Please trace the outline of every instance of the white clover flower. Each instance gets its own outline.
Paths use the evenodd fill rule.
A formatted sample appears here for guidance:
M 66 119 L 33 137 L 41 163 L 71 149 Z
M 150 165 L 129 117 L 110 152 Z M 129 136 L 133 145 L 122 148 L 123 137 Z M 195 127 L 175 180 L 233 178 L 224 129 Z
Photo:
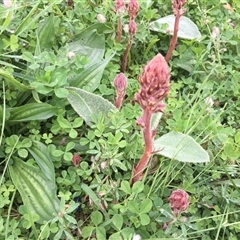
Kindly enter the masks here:
M 123 28 L 123 29 L 125 33 L 129 33 L 129 24 L 125 24 Z
M 206 99 L 205 97 L 205 103 L 208 107 L 212 107 L 214 103 L 214 101 L 211 97 L 207 97 Z
M 216 39 L 220 34 L 220 31 L 218 27 L 214 26 L 212 29 L 211 37 L 212 39 Z
M 75 53 L 71 51 L 70 51 L 66 54 L 67 58 L 71 59 L 75 58 Z
M 12 7 L 13 4 L 11 0 L 3 0 L 3 3 L 4 7 L 8 8 Z
M 97 14 L 97 19 L 99 23 L 105 23 L 106 21 L 106 19 L 104 15 L 102 14 Z
M 134 234 L 133 238 L 131 239 L 134 240 L 141 240 L 141 236 L 138 234 Z

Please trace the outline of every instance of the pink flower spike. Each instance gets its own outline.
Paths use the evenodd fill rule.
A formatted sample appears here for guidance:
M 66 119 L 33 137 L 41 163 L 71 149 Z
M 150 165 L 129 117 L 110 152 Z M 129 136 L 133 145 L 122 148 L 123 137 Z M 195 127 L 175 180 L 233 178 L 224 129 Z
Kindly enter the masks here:
M 125 9 L 126 9 L 124 0 L 115 0 L 115 4 L 114 11 L 118 14 L 116 15 L 121 15 L 119 16 L 123 15 L 124 11 L 125 13 Z
M 170 89 L 170 85 L 169 81 L 170 77 L 170 73 L 168 65 L 165 59 L 161 54 L 157 54 L 144 68 L 142 75 L 139 78 L 139 82 L 141 86 L 139 93 L 135 96 L 135 100 L 138 102 L 142 109 L 149 109 L 152 113 L 160 111 L 161 112 L 165 106 L 162 104 L 162 100 L 165 99 L 168 94 Z
M 128 10 L 128 14 L 130 18 L 130 19 L 134 19 L 137 15 L 139 10 L 139 4 L 137 0 L 131 0 L 129 1 Z

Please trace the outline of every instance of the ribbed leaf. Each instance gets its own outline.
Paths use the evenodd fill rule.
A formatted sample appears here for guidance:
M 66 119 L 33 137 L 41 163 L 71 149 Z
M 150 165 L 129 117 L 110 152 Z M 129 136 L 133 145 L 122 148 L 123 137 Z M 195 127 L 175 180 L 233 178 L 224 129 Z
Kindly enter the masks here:
M 100 113 L 106 114 L 112 110 L 112 109 L 116 109 L 114 105 L 112 103 L 98 95 L 91 93 L 81 89 L 72 87 L 68 87 L 69 93 L 68 98 L 67 98 L 69 102 L 75 111 L 85 120 L 88 125 L 91 125 L 92 118 L 93 116 L 97 117 Z
M 51 117 L 56 113 L 57 109 L 50 105 L 51 104 L 43 103 L 32 103 L 21 106 L 9 109 L 10 113 L 10 118 L 9 116 L 8 122 L 11 123 L 27 121 L 34 120 L 45 120 Z
M 45 18 L 44 22 L 40 23 L 37 30 L 39 43 L 41 49 L 51 48 L 53 44 L 55 36 L 55 31 L 53 15 L 52 16 Z
M 97 30 L 89 28 L 82 32 L 76 37 L 74 42 L 69 43 L 69 51 L 71 51 L 81 56 L 85 56 L 88 57 L 91 62 L 94 62 L 103 58 L 105 50 L 105 38 L 103 34 L 101 35 L 97 33 Z
M 75 41 L 69 44 L 69 51 L 73 52 L 77 55 L 84 56 L 88 58 L 90 62 L 84 66 L 83 70 L 69 80 L 70 86 L 76 87 L 83 88 L 88 91 L 91 92 L 98 88 L 104 70 L 106 66 L 113 56 L 113 55 L 105 59 L 103 59 L 105 51 L 105 37 L 103 34 L 99 34 L 95 28 L 91 27 L 79 34 L 75 37 Z
M 32 145 L 28 150 L 31 154 L 41 169 L 44 175 L 55 185 L 55 175 L 53 161 L 52 163 L 48 150 L 48 148 L 42 143 L 34 140 Z
M 198 29 L 198 28 L 195 23 L 194 23 L 188 18 L 184 16 L 181 16 L 179 24 L 178 37 L 186 39 L 197 39 L 201 38 L 201 34 Z M 165 33 L 172 35 L 173 35 L 174 30 L 175 16 L 173 15 L 168 15 L 168 16 L 160 18 L 150 23 L 150 29 L 154 31 Z
M 165 156 L 166 157 L 178 160 L 178 161 L 185 162 L 197 163 L 204 162 L 209 162 L 209 156 L 207 152 L 191 137 L 187 135 L 181 133 L 175 132 L 170 132 L 155 140 L 154 143 L 154 151 L 156 151 L 156 154 Z
M 69 80 L 70 86 L 82 88 L 90 92 L 92 92 L 99 87 L 100 82 L 102 77 L 103 72 L 105 68 L 111 59 L 112 59 L 113 55 L 111 55 L 111 56 L 105 59 L 106 60 L 99 59 L 95 61 L 91 61 L 91 64 L 85 66 L 84 70 L 82 71 L 77 75 L 73 78 Z
M 42 224 L 44 221 L 48 221 L 54 218 L 58 214 L 59 210 L 60 202 L 56 195 L 55 183 L 48 179 L 38 167 L 32 166 L 18 158 L 14 158 L 14 163 L 8 166 L 12 180 L 14 184 L 19 192 L 22 198 L 24 204 L 28 210 L 28 215 L 32 216 L 36 214 L 41 218 L 37 221 Z

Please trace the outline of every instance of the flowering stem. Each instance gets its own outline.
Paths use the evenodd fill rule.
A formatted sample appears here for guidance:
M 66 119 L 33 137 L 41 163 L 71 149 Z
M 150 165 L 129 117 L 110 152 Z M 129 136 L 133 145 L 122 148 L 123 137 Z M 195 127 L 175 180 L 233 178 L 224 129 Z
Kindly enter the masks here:
M 148 109 L 144 109 L 142 119 L 145 124 L 146 125 L 142 126 L 143 135 L 145 146 L 144 151 L 139 162 L 134 169 L 134 174 L 132 180 L 132 184 L 142 179 L 143 175 L 143 172 L 148 164 L 149 161 L 153 151 L 153 136 L 151 128 L 151 120 L 152 114 Z
M 175 48 L 177 41 L 178 37 L 179 23 L 181 15 L 179 11 L 178 11 L 175 17 L 174 30 L 174 32 L 170 42 L 170 46 L 166 55 L 165 60 L 168 62 L 170 59 L 172 55 L 172 53 Z
M 122 24 L 121 19 L 120 17 L 118 21 L 117 36 L 117 42 L 120 43 L 121 42 L 122 32 Z
M 126 70 L 128 61 L 128 57 L 132 44 L 132 40 L 133 40 L 131 36 L 128 43 L 128 44 L 125 50 L 122 58 L 121 71 L 124 73 Z

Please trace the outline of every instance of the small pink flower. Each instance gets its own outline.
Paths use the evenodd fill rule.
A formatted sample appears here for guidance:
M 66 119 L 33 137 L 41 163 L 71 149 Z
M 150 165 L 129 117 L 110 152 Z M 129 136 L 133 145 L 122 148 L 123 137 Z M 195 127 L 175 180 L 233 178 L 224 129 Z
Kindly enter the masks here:
M 128 29 L 130 35 L 135 35 L 137 31 L 137 25 L 135 21 L 133 20 L 135 19 L 131 19 L 129 24 Z
M 176 216 L 181 212 L 183 212 L 188 208 L 189 204 L 189 195 L 183 190 L 179 189 L 172 192 L 169 198 L 170 205 L 174 215 Z
M 139 10 L 139 5 L 137 0 L 131 0 L 129 1 L 128 10 L 128 14 L 130 18 L 130 19 L 134 19 L 137 15 Z

